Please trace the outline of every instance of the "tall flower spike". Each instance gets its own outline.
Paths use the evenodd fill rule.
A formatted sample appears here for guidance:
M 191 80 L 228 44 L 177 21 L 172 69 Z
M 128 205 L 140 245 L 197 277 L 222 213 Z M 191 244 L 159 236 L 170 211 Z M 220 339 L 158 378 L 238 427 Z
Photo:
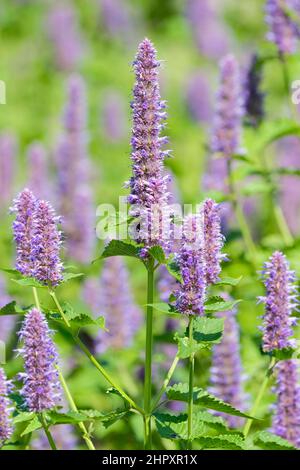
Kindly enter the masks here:
M 217 317 L 224 318 L 224 332 L 222 340 L 219 344 L 215 344 L 213 348 L 211 373 L 210 384 L 210 391 L 220 399 L 241 410 L 245 409 L 245 405 L 246 397 L 243 390 L 243 369 L 240 356 L 239 329 L 236 319 L 236 309 L 230 311 L 217 313 Z M 221 413 L 220 414 L 228 423 L 229 427 L 238 427 L 242 426 L 244 420 L 239 417 L 226 415 Z
M 263 318 L 263 349 L 265 352 L 292 347 L 294 346 L 294 340 L 290 339 L 293 333 L 292 327 L 295 323 L 295 318 L 292 317 L 292 310 L 298 303 L 294 284 L 295 280 L 295 273 L 289 270 L 289 265 L 284 255 L 280 252 L 276 251 L 265 264 L 263 273 L 264 277 L 264 282 L 266 290 L 266 296 L 260 298 L 265 304 L 265 310 Z
M 156 58 L 156 50 L 147 38 L 140 44 L 134 64 L 136 79 L 133 93 L 134 97 L 132 104 L 133 116 L 133 123 L 131 144 L 132 176 L 129 182 L 131 193 L 127 200 L 132 204 L 131 215 L 138 218 L 140 227 L 136 239 L 140 243 L 144 243 L 146 248 L 142 254 L 146 254 L 148 247 L 155 245 L 164 245 L 168 238 L 170 233 L 164 233 L 164 228 L 161 220 L 169 200 L 169 194 L 167 190 L 168 176 L 164 174 L 163 162 L 169 151 L 161 150 L 167 139 L 160 136 L 163 126 L 162 121 L 166 119 L 165 102 L 161 100 L 159 91 L 158 74 L 159 63 Z M 155 213 L 158 209 L 159 215 Z M 157 221 L 159 226 L 157 229 Z
M 266 0 L 266 22 L 269 27 L 269 31 L 267 35 L 267 39 L 276 44 L 277 47 L 280 54 L 291 54 L 295 52 L 298 38 L 300 37 L 299 30 L 299 26 L 294 22 L 292 18 L 284 9 L 288 9 L 295 14 L 299 15 L 300 11 L 300 5 L 298 0 Z
M 233 55 L 227 55 L 222 60 L 220 64 L 220 86 L 218 91 L 215 118 L 211 146 L 212 151 L 223 155 L 224 157 L 229 158 L 236 153 L 241 152 L 240 144 L 241 136 L 242 118 L 244 111 L 241 81 L 238 63 Z
M 202 212 L 203 214 L 203 228 L 204 242 L 203 251 L 205 267 L 205 276 L 207 284 L 213 284 L 218 281 L 221 270 L 220 262 L 226 257 L 221 252 L 224 242 L 224 238 L 221 232 L 221 222 L 219 205 L 211 199 L 206 199 L 203 204 Z
M 22 274 L 26 276 L 32 276 L 31 244 L 32 242 L 32 227 L 37 201 L 34 195 L 27 187 L 18 196 L 14 201 L 13 207 L 10 210 L 17 215 L 13 224 L 14 239 L 16 244 L 16 269 Z
M 19 334 L 20 338 L 23 342 L 23 348 L 19 351 L 24 359 L 24 363 L 25 373 L 20 374 L 20 377 L 23 381 L 24 385 L 21 392 L 25 399 L 29 410 L 38 413 L 51 409 L 58 405 L 61 398 L 61 391 L 58 378 L 58 373 L 55 366 L 57 365 L 58 357 L 45 316 L 38 309 L 33 308 L 26 316 L 21 330 Z
M 176 299 L 176 309 L 183 314 L 202 315 L 205 296 L 206 283 L 205 282 L 205 270 L 203 250 L 201 215 L 199 214 L 187 216 L 184 221 L 183 230 L 183 238 L 179 253 L 176 257 L 177 262 L 180 268 L 182 278 L 182 282 L 174 292 Z
M 299 371 L 298 369 L 299 361 L 295 360 L 289 360 L 281 361 L 275 366 L 276 374 L 276 381 L 275 392 L 277 396 L 277 401 L 275 407 L 275 412 L 272 423 L 272 431 L 279 436 L 288 440 L 296 447 L 300 448 L 300 386 L 298 380 Z
M 10 417 L 11 410 L 10 403 L 8 396 L 11 386 L 10 382 L 6 378 L 4 370 L 0 366 L 0 447 L 9 439 L 13 432 L 12 423 Z
M 47 163 L 47 154 L 45 149 L 43 145 L 39 142 L 35 142 L 29 146 L 27 154 L 28 162 L 29 173 L 28 178 L 28 186 L 31 191 L 39 198 L 44 199 L 48 199 L 50 195 L 48 164 Z
M 81 263 L 88 263 L 92 258 L 95 238 L 94 229 L 94 214 L 93 199 L 91 187 L 91 163 L 89 158 L 87 146 L 88 142 L 87 135 L 87 105 L 85 83 L 79 75 L 72 75 L 69 80 L 67 86 L 68 97 L 64 112 L 63 124 L 65 130 L 61 138 L 56 155 L 56 160 L 58 172 L 58 182 L 59 206 L 63 219 L 63 229 L 66 235 L 66 249 L 68 256 Z
M 0 341 L 7 342 L 15 324 L 15 320 L 14 315 L 8 315 L 6 316 L 0 316 Z M 0 273 L 0 308 L 4 307 L 7 304 L 13 300 L 8 296 L 6 292 L 4 279 L 2 275 Z
M 121 257 L 113 257 L 105 260 L 99 283 L 91 278 L 86 285 L 83 293 L 85 300 L 93 312 L 97 315 L 103 314 L 106 320 L 106 324 L 108 331 L 101 331 L 96 340 L 96 352 L 101 353 L 108 349 L 119 350 L 131 346 L 134 336 L 140 325 L 142 316 L 140 311 L 133 299 L 128 277 L 128 271 Z
M 55 215 L 55 211 L 49 203 L 41 199 L 37 204 L 33 220 L 31 242 L 31 251 L 30 253 L 32 265 L 32 276 L 45 285 L 57 286 L 61 282 L 63 266 L 61 262 L 59 253 L 61 245 L 61 233 L 56 226 L 60 222 L 60 218 Z

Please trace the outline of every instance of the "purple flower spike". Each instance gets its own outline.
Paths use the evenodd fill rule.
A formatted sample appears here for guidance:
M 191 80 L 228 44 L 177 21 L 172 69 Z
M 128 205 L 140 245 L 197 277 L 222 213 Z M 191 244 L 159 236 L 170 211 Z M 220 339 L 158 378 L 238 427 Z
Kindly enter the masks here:
M 217 317 L 224 318 L 224 332 L 222 340 L 219 344 L 214 345 L 212 358 L 211 377 L 210 382 L 211 384 L 210 391 L 220 399 L 241 410 L 245 409 L 245 405 L 246 397 L 244 393 L 242 384 L 244 379 L 243 374 L 243 369 L 240 356 L 239 329 L 236 319 L 236 310 L 230 311 L 217 313 Z M 229 426 L 234 428 L 242 426 L 244 421 L 243 418 L 228 415 L 220 413 L 221 416 L 227 421 Z
M 295 325 L 295 319 L 291 316 L 293 308 L 298 304 L 294 283 L 295 281 L 295 273 L 289 270 L 289 265 L 284 255 L 280 252 L 274 252 L 269 261 L 265 263 L 264 270 L 264 282 L 266 289 L 266 296 L 259 299 L 265 303 L 265 312 L 263 318 L 263 349 L 265 352 L 292 347 L 294 346 L 294 340 L 290 339 L 293 334 L 292 325 Z
M 176 298 L 176 309 L 183 314 L 199 315 L 203 315 L 203 307 L 205 296 L 206 285 L 205 280 L 205 269 L 203 252 L 202 229 L 201 219 L 200 215 L 196 216 L 186 216 L 184 221 L 182 242 L 179 253 L 175 258 L 180 268 L 182 278 L 182 282 L 174 293 Z
M 226 257 L 221 252 L 224 242 L 224 238 L 221 232 L 221 228 L 220 209 L 218 204 L 211 199 L 206 199 L 203 204 L 203 223 L 204 245 L 204 249 L 205 275 L 207 284 L 213 284 L 218 281 L 221 270 L 220 262 Z
M 0 447 L 9 439 L 13 432 L 12 423 L 10 417 L 11 412 L 10 401 L 8 398 L 8 394 L 11 388 L 11 385 L 9 381 L 7 381 L 6 376 L 4 371 L 0 366 Z
M 169 195 L 167 188 L 168 176 L 164 174 L 163 162 L 169 152 L 161 150 L 167 139 L 159 134 L 164 127 L 162 121 L 166 120 L 165 103 L 160 98 L 158 79 L 158 71 L 159 63 L 156 58 L 156 50 L 147 38 L 140 44 L 134 64 L 136 79 L 134 90 L 134 98 L 132 103 L 133 117 L 133 126 L 131 143 L 132 176 L 128 184 L 132 190 L 128 200 L 131 205 L 131 215 L 139 218 L 140 228 L 136 237 L 137 242 L 146 244 L 145 255 L 148 247 L 155 245 L 164 245 L 163 239 L 168 240 L 170 233 L 165 233 L 161 223 L 162 215 L 169 201 Z
M 241 81 L 238 63 L 233 55 L 227 55 L 222 60 L 220 64 L 220 87 L 217 96 L 217 101 L 214 127 L 211 145 L 212 151 L 223 155 L 224 157 L 229 158 L 234 154 L 242 151 L 240 148 L 240 138 L 242 123 L 242 119 L 244 112 L 243 106 L 244 98 L 243 100 Z
M 295 52 L 297 43 L 297 40 L 300 36 L 299 31 L 299 27 L 285 11 L 285 8 L 290 10 L 299 16 L 300 12 L 300 4 L 298 0 L 266 0 L 266 22 L 269 27 L 269 31 L 267 35 L 267 39 L 276 44 L 277 47 L 280 54 L 291 54 Z
M 45 149 L 43 145 L 38 142 L 34 142 L 28 149 L 28 158 L 29 174 L 28 187 L 38 198 L 47 199 L 49 198 L 50 194 L 49 176 L 47 160 L 47 154 Z
M 9 315 L 7 316 L 0 316 L 0 341 L 7 342 L 15 324 L 15 320 L 14 315 Z M 7 304 L 13 300 L 7 295 L 5 287 L 4 279 L 1 274 L 0 277 L 0 308 L 4 307 Z
M 57 365 L 58 357 L 45 316 L 38 309 L 34 308 L 26 315 L 21 331 L 19 335 L 24 344 L 20 352 L 24 359 L 24 363 L 25 373 L 19 374 L 24 384 L 22 390 L 22 394 L 25 398 L 29 410 L 38 413 L 51 409 L 58 405 L 61 398 L 61 391 L 58 379 L 58 373 L 55 366 Z
M 62 273 L 63 267 L 59 255 L 61 244 L 61 232 L 57 230 L 57 225 L 60 221 L 60 218 L 55 215 L 55 211 L 48 202 L 41 200 L 37 204 L 32 227 L 31 248 L 30 256 L 32 263 L 32 276 L 45 285 L 57 286 L 62 281 Z
M 67 86 L 68 97 L 64 112 L 63 122 L 65 130 L 62 136 L 57 150 L 56 159 L 58 174 L 58 182 L 59 206 L 63 219 L 63 229 L 66 235 L 66 250 L 69 257 L 81 263 L 87 263 L 91 261 L 95 241 L 94 226 L 94 213 L 91 178 L 91 164 L 88 153 L 87 119 L 87 105 L 85 85 L 84 81 L 79 75 L 72 75 L 69 80 Z
M 276 365 L 276 381 L 275 392 L 277 396 L 277 401 L 275 407 L 275 413 L 272 424 L 272 431 L 279 436 L 289 441 L 296 447 L 300 448 L 300 386 L 298 380 L 298 367 L 299 361 L 295 360 L 287 360 L 281 361 Z
M 101 331 L 96 340 L 96 351 L 100 353 L 104 352 L 108 349 L 116 350 L 120 350 L 131 346 L 135 334 L 140 327 L 142 315 L 140 310 L 135 303 L 133 299 L 128 277 L 128 271 L 121 257 L 113 257 L 105 260 L 101 276 L 100 281 L 90 279 L 86 285 L 83 293 L 86 302 L 97 316 L 104 315 L 108 331 Z
M 16 245 L 16 269 L 26 276 L 32 276 L 31 244 L 32 238 L 32 227 L 37 201 L 32 192 L 26 188 L 19 195 L 14 201 L 14 204 L 10 211 L 17 213 L 13 226 L 14 238 Z
M 4 205 L 6 210 L 12 194 L 13 181 L 15 176 L 15 161 L 17 150 L 17 145 L 16 140 L 14 136 L 9 134 L 1 134 L 0 137 L 0 201 L 1 205 L 0 208 L 0 212 L 2 212 L 2 206 Z

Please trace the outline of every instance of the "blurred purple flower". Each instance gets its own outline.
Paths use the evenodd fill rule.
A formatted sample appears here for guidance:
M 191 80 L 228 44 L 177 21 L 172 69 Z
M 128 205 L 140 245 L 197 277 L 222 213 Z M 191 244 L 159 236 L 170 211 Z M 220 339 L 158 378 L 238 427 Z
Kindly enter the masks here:
M 136 4 L 134 10 L 127 0 L 98 0 L 101 12 L 101 17 L 103 28 L 111 38 L 118 40 L 124 44 L 132 43 L 134 41 L 137 34 L 137 28 L 140 23 L 141 19 L 138 22 L 136 17 L 138 13 Z
M 283 175 L 280 179 L 280 204 L 282 208 L 289 227 L 295 235 L 299 233 L 300 227 L 300 192 L 299 177 L 291 175 Z M 300 169 L 300 161 L 299 157 L 300 153 L 300 141 L 298 137 L 291 136 L 281 140 L 279 144 L 279 166 L 287 168 L 291 168 Z
M 11 436 L 13 431 L 12 422 L 10 417 L 11 411 L 11 404 L 8 395 L 10 391 L 11 387 L 11 383 L 7 379 L 4 371 L 2 367 L 0 367 L 0 448 Z
M 55 212 L 51 205 L 46 201 L 40 199 L 37 203 L 32 223 L 31 242 L 31 246 L 30 257 L 32 264 L 31 276 L 33 277 L 43 284 L 47 285 L 56 286 L 62 281 L 62 276 L 63 266 L 60 259 L 61 237 L 61 233 L 56 226 L 60 222 L 60 218 L 56 216 Z
M 296 359 L 280 361 L 275 367 L 276 375 L 276 381 L 275 392 L 277 396 L 277 401 L 275 407 L 275 412 L 272 424 L 272 431 L 279 436 L 289 441 L 296 447 L 300 448 L 300 386 L 298 380 L 298 366 L 299 362 Z
M 125 114 L 125 104 L 123 95 L 117 91 L 112 89 L 110 90 L 106 90 L 103 94 L 103 103 L 101 111 L 101 123 L 103 127 L 103 134 L 106 139 L 112 142 L 117 142 L 123 139 L 126 133 L 127 116 Z
M 2 133 L 0 136 L 0 212 L 2 212 L 3 208 L 7 209 L 7 205 L 11 199 L 13 191 L 13 183 L 15 176 L 15 163 L 17 151 L 17 144 L 16 140 L 14 136 L 8 133 Z
M 144 39 L 140 45 L 134 64 L 136 79 L 134 90 L 134 98 L 132 103 L 133 117 L 133 123 L 131 144 L 132 148 L 131 157 L 133 174 L 128 184 L 131 191 L 128 201 L 132 205 L 130 214 L 140 220 L 138 232 L 135 237 L 137 242 L 145 244 L 145 248 L 140 255 L 146 256 L 148 247 L 155 245 L 161 245 L 166 247 L 169 234 L 164 233 L 161 221 L 165 211 L 168 212 L 169 194 L 167 190 L 167 184 L 168 176 L 164 174 L 163 161 L 170 152 L 161 150 L 163 146 L 167 141 L 166 137 L 159 136 L 164 126 L 162 122 L 166 119 L 165 109 L 166 105 L 160 98 L 158 79 L 158 68 L 160 64 L 156 58 L 156 51 L 149 39 Z M 159 214 L 153 214 L 158 210 Z
M 34 307 L 30 312 L 26 314 L 21 331 L 19 333 L 20 338 L 23 342 L 23 348 L 19 350 L 24 359 L 25 373 L 21 373 L 20 376 L 24 384 L 21 392 L 25 399 L 29 410 L 38 413 L 51 409 L 58 405 L 61 398 L 61 391 L 56 368 L 58 357 L 45 316 L 45 315 Z
M 25 188 L 14 201 L 13 207 L 11 209 L 16 215 L 13 225 L 14 238 L 16 245 L 16 269 L 22 274 L 26 276 L 32 276 L 32 261 L 31 257 L 32 237 L 32 227 L 37 201 L 33 193 L 29 189 Z
M 187 87 L 186 95 L 186 99 L 189 111 L 193 119 L 201 123 L 208 123 L 211 121 L 212 113 L 212 103 L 210 89 L 209 84 L 202 71 L 197 71 L 190 76 Z
M 43 145 L 39 142 L 35 142 L 29 146 L 27 154 L 29 174 L 28 183 L 28 187 L 38 198 L 45 199 L 49 199 L 51 193 L 49 179 L 49 171 L 48 167 L 47 154 L 45 149 Z
M 92 279 L 88 280 L 84 287 L 83 296 L 87 304 L 95 315 L 104 315 L 106 322 L 106 327 L 108 331 L 101 331 L 96 340 L 96 351 L 100 353 L 104 352 L 108 349 L 116 350 L 120 350 L 131 346 L 135 334 L 139 328 L 141 323 L 142 315 L 140 310 L 134 302 L 129 282 L 127 269 L 121 257 L 113 257 L 105 260 L 100 280 L 99 281 Z
M 290 348 L 294 346 L 294 340 L 290 339 L 293 334 L 292 325 L 295 325 L 295 318 L 292 317 L 292 310 L 298 303 L 296 292 L 295 281 L 295 273 L 290 271 L 289 264 L 284 255 L 280 252 L 276 251 L 265 264 L 263 274 L 263 278 L 267 296 L 258 298 L 265 303 L 265 310 L 263 318 L 263 351 L 268 352 L 278 349 Z
M 72 75 L 68 82 L 68 98 L 64 112 L 64 123 L 65 131 L 60 141 L 56 154 L 56 160 L 58 172 L 58 188 L 60 211 L 63 217 L 63 228 L 66 235 L 66 248 L 68 256 L 81 263 L 87 263 L 91 261 L 95 242 L 94 225 L 94 208 L 92 199 L 91 178 L 91 167 L 87 147 L 87 109 L 85 83 L 80 76 Z
M 243 106 L 244 100 L 242 95 L 242 91 L 240 73 L 238 63 L 233 55 L 227 55 L 222 60 L 220 64 L 220 86 L 218 91 L 211 146 L 212 151 L 222 154 L 224 157 L 229 158 L 234 154 L 242 151 L 240 147 L 242 122 L 242 119 L 244 111 Z
M 224 318 L 224 330 L 222 339 L 220 343 L 213 346 L 212 362 L 210 384 L 210 392 L 227 403 L 241 410 L 245 409 L 246 396 L 243 389 L 244 374 L 240 356 L 239 329 L 236 317 L 236 308 L 230 311 L 217 313 L 217 317 Z M 229 426 L 234 428 L 242 426 L 244 420 L 242 418 L 221 413 L 215 413 L 221 416 L 227 421 Z
M 48 19 L 48 35 L 54 47 L 55 59 L 57 65 L 61 70 L 70 71 L 76 67 L 83 55 L 82 37 L 80 32 L 76 10 L 70 5 L 60 5 L 56 4 L 50 11 Z
M 187 18 L 191 25 L 196 44 L 202 54 L 210 58 L 220 58 L 226 52 L 228 45 L 228 33 L 225 29 L 219 16 L 216 7 L 212 6 L 211 0 L 188 0 L 187 7 Z
M 198 315 L 202 315 L 205 296 L 206 285 L 205 278 L 205 266 L 203 249 L 201 214 L 191 215 L 185 217 L 183 225 L 183 235 L 180 249 L 178 255 L 176 255 L 176 262 L 178 263 L 182 277 L 182 283 L 175 289 L 174 294 L 176 298 L 175 309 L 184 314 Z
M 51 427 L 51 433 L 56 445 L 59 450 L 76 450 L 78 442 L 73 430 L 72 426 L 68 424 L 64 424 Z M 43 430 L 39 430 L 37 435 L 32 441 L 31 446 L 32 450 L 51 450 L 49 444 L 48 440 Z
M 0 316 L 0 343 L 1 341 L 5 343 L 7 342 L 15 324 L 15 319 L 14 315 L 9 315 L 5 316 Z M 4 307 L 4 306 L 12 301 L 12 300 L 6 291 L 4 279 L 2 275 L 0 273 L 0 308 Z
M 280 54 L 291 54 L 296 51 L 297 41 L 300 36 L 299 26 L 285 10 L 288 9 L 299 17 L 300 11 L 300 4 L 299 0 L 266 0 L 266 22 L 269 27 L 269 31 L 267 35 L 268 40 L 276 44 L 277 47 Z

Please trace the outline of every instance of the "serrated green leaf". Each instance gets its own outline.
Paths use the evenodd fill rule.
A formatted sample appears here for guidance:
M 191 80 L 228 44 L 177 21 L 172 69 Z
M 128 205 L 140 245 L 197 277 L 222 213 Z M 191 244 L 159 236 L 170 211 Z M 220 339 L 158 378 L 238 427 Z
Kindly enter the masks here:
M 198 342 L 204 342 L 219 343 L 222 338 L 224 326 L 224 318 L 216 318 L 198 317 L 194 319 L 193 330 L 193 335 L 194 339 Z
M 219 301 L 221 300 L 210 300 L 210 299 L 205 303 L 204 308 L 205 312 L 209 313 L 210 312 L 215 312 L 228 311 L 233 309 L 235 305 L 237 305 L 242 300 L 223 301 L 225 300 Z
M 13 315 L 24 314 L 32 307 L 30 306 L 25 308 L 21 308 L 17 306 L 16 301 L 13 301 L 3 306 L 0 310 L 0 316 L 9 315 Z
M 28 277 L 23 277 L 19 279 L 12 279 L 10 280 L 22 286 L 29 287 L 43 288 L 47 288 L 48 287 L 44 285 L 37 281 L 36 279 Z
M 0 272 L 1 271 L 14 275 L 23 277 L 22 276 L 21 273 L 17 270 L 16 269 L 4 268 L 0 268 Z
M 159 303 L 147 304 L 147 305 L 151 306 L 156 310 L 166 314 L 177 315 L 181 315 L 180 313 L 175 310 L 175 307 L 169 304 L 163 302 Z
M 29 423 L 23 432 L 22 431 L 21 437 L 38 429 L 42 428 L 42 425 L 37 416 L 35 415 L 31 421 Z
M 90 316 L 90 314 L 75 311 L 73 306 L 66 302 L 62 302 L 62 308 L 64 312 L 65 316 L 70 323 L 72 327 L 76 328 L 80 328 L 92 325 L 97 326 L 102 329 L 105 329 L 105 318 L 102 316 L 97 317 L 96 319 Z M 50 312 L 50 319 L 57 321 L 61 323 L 64 323 L 59 312 L 57 311 L 55 312 Z
M 238 285 L 241 280 L 243 276 L 238 277 L 240 278 L 225 277 L 220 279 L 215 285 L 225 285 L 234 286 Z
M 285 349 L 277 350 L 272 350 L 271 355 L 277 359 L 278 360 L 287 360 L 295 357 L 295 352 L 296 354 L 297 350 L 292 348 L 283 348 Z
M 47 413 L 47 417 L 51 423 L 52 425 L 59 424 L 69 424 L 81 422 L 86 420 L 87 419 L 85 415 L 81 413 L 73 411 L 69 411 L 64 413 L 60 413 L 55 411 L 51 411 Z
M 209 427 L 223 434 L 224 433 L 231 432 L 228 427 L 227 423 L 221 416 L 217 416 L 213 415 L 204 409 L 203 411 L 198 411 L 198 415 L 199 419 Z
M 254 435 L 254 436 L 253 440 L 254 444 L 262 449 L 267 450 L 297 450 L 291 443 L 284 439 L 278 436 L 267 431 L 261 431 Z
M 68 282 L 68 281 L 76 278 L 83 277 L 84 275 L 84 273 L 76 273 L 66 272 L 63 274 L 63 278 L 62 282 L 64 283 Z
M 193 354 L 195 354 L 202 349 L 206 348 L 208 344 L 199 343 L 195 342 L 191 343 L 188 337 L 183 337 L 175 336 L 175 339 L 178 345 L 178 352 L 177 354 L 180 359 L 185 359 L 189 357 Z
M 200 388 L 195 387 L 193 393 L 193 400 L 194 404 L 201 406 L 205 408 L 211 409 L 228 414 L 242 417 L 246 418 L 257 419 L 250 416 L 235 408 L 231 405 L 219 399 L 213 395 L 204 390 Z M 166 392 L 168 399 L 178 401 L 182 401 L 187 402 L 189 397 L 189 388 L 188 384 L 179 383 L 167 388 Z
M 213 449 L 234 450 L 246 450 L 246 446 L 244 441 L 242 437 L 238 434 L 234 434 L 230 435 L 226 434 L 227 435 L 211 436 L 202 436 L 197 438 L 197 442 L 201 447 L 203 449 Z
M 157 245 L 152 247 L 148 250 L 149 255 L 150 255 L 160 264 L 166 264 L 167 262 L 167 260 L 164 251 L 161 246 Z
M 177 263 L 173 260 L 174 261 L 169 262 L 166 266 L 167 269 L 170 274 L 171 275 L 177 280 L 180 282 L 182 282 L 182 278 L 181 274 L 180 269 Z
M 15 424 L 23 422 L 30 421 L 35 417 L 35 414 L 32 412 L 22 412 L 13 418 L 13 421 Z
M 119 240 L 111 240 L 106 246 L 101 256 L 99 257 L 103 259 L 114 256 L 127 256 L 132 257 L 139 258 L 140 247 L 133 243 L 121 241 Z

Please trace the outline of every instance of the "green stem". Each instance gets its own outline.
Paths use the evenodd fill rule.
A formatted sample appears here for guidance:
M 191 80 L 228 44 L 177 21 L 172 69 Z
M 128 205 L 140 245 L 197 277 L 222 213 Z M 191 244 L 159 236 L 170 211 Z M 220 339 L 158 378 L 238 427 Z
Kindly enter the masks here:
M 286 220 L 284 216 L 283 212 L 280 206 L 276 203 L 273 206 L 274 215 L 279 229 L 286 245 L 289 246 L 293 245 L 294 241 Z
M 144 411 L 126 394 L 118 384 L 116 384 L 114 380 L 105 370 L 91 353 L 78 336 L 75 336 L 73 332 L 70 324 L 66 317 L 54 291 L 50 291 L 50 294 L 61 316 L 69 330 L 72 337 L 75 342 L 102 375 L 110 384 L 114 388 L 118 391 L 123 398 L 135 409 L 141 414 L 143 415 Z
M 52 450 L 58 450 L 56 446 L 55 442 L 49 430 L 49 428 L 42 413 L 40 414 L 39 415 L 39 419 L 42 425 L 44 430 L 50 446 Z
M 188 408 L 188 426 L 187 449 L 191 451 L 192 445 L 192 438 L 193 428 L 192 424 L 193 416 L 193 399 L 194 377 L 194 353 L 191 353 L 189 360 L 189 385 Z M 193 326 L 194 316 L 190 314 L 189 323 L 189 341 L 191 347 L 193 343 Z
M 169 370 L 161 388 L 159 392 L 152 408 L 152 411 L 156 409 L 159 405 L 160 400 L 164 393 L 171 379 L 179 361 L 179 357 L 177 356 L 176 355 L 171 366 Z
M 36 307 L 40 312 L 40 304 L 37 291 L 36 287 L 32 287 L 34 299 L 36 306 Z
M 144 428 L 145 434 L 144 439 L 145 449 L 150 450 L 152 446 L 151 417 L 152 386 L 152 357 L 153 335 L 153 312 L 154 284 L 154 267 L 152 262 L 148 267 L 147 295 L 146 328 L 146 340 L 145 363 L 144 399 L 144 409 L 145 413 L 144 424 Z
M 264 396 L 267 386 L 269 382 L 271 373 L 273 368 L 275 364 L 275 358 L 272 358 L 265 378 L 261 386 L 253 406 L 250 413 L 251 416 L 255 416 L 260 403 L 263 396 Z M 249 418 L 246 423 L 243 431 L 245 438 L 247 437 L 251 427 L 253 420 Z
M 256 253 L 256 249 L 248 224 L 244 215 L 243 210 L 240 204 L 236 189 L 232 172 L 232 163 L 230 157 L 227 161 L 228 178 L 229 184 L 230 193 L 232 197 L 233 203 L 233 207 L 236 217 L 238 223 L 244 240 L 245 245 L 251 257 L 251 262 L 256 269 L 256 261 L 257 257 Z
M 74 412 L 78 412 L 78 409 L 75 403 L 67 384 L 59 367 L 57 367 L 59 378 L 65 393 L 71 408 Z M 83 422 L 79 422 L 78 425 L 79 428 L 82 432 L 82 436 L 86 443 L 89 450 L 96 450 L 90 438 L 86 428 Z

